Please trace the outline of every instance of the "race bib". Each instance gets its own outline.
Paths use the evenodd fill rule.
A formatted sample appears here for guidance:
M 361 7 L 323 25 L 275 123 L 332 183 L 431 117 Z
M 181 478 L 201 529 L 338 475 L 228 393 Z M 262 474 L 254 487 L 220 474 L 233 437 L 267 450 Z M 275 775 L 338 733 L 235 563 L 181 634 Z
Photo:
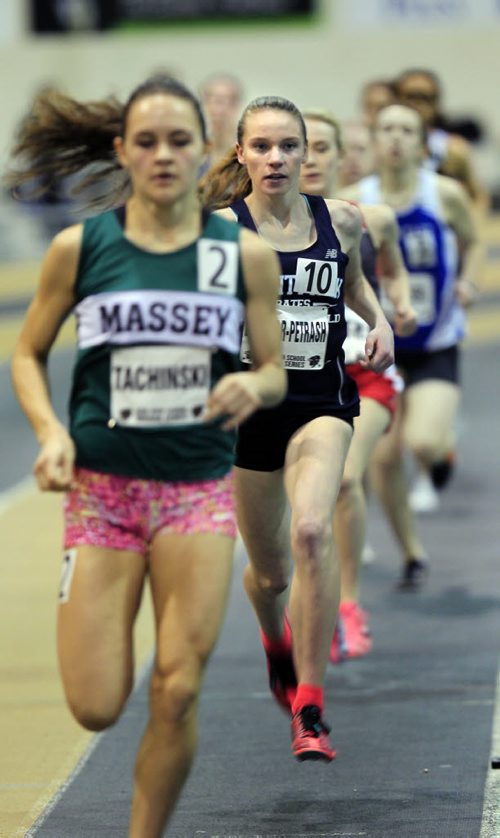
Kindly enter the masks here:
M 210 388 L 211 368 L 211 354 L 208 349 L 174 346 L 141 346 L 112 350 L 110 365 L 110 421 L 125 427 L 149 428 L 201 423 Z
M 346 305 L 345 310 L 345 315 L 347 330 L 347 335 L 343 345 L 346 364 L 352 364 L 356 363 L 365 356 L 365 345 L 367 336 L 369 332 L 369 327 L 367 323 Z
M 281 327 L 283 362 L 284 368 L 288 370 L 299 369 L 320 369 L 324 368 L 329 328 L 329 321 L 328 308 L 324 306 L 297 307 L 281 304 L 277 305 L 277 314 Z M 245 363 L 252 363 L 247 333 L 243 334 L 240 358 Z
M 436 311 L 434 289 L 434 278 L 431 274 L 423 273 L 409 273 L 410 289 L 410 297 L 411 303 L 416 312 L 418 325 L 423 326 L 434 324 L 436 317 Z M 390 323 L 394 321 L 394 308 L 386 294 L 382 290 L 380 299 L 381 305 Z
M 410 281 L 410 292 L 411 302 L 416 312 L 417 316 L 418 325 L 430 325 L 435 321 L 436 313 L 434 287 L 434 279 L 431 274 L 421 273 L 412 273 L 409 275 Z
M 216 240 L 202 238 L 197 241 L 197 253 L 198 289 L 203 292 L 207 292 L 213 294 L 236 295 L 238 275 L 238 246 L 236 242 Z
M 296 272 L 293 285 L 293 291 L 303 295 L 307 294 L 315 296 L 326 296 L 338 300 L 340 297 L 343 283 L 343 279 L 338 276 L 338 263 L 329 261 L 307 259 L 302 257 L 297 259 L 296 268 Z

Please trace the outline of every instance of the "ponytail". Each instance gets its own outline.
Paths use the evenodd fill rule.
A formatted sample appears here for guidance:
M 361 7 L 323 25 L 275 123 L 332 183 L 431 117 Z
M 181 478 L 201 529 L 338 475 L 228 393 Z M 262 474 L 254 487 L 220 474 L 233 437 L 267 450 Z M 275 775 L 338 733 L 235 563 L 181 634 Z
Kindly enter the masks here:
M 114 152 L 113 139 L 121 133 L 123 121 L 123 105 L 115 98 L 86 103 L 79 102 L 54 89 L 47 89 L 36 96 L 30 112 L 20 124 L 12 153 L 13 163 L 5 178 L 6 185 L 15 197 L 20 197 L 21 187 L 32 182 L 36 185 L 30 193 L 35 196 L 44 194 L 56 181 L 80 173 L 85 175 L 74 191 L 81 191 L 88 186 L 109 181 L 107 193 L 100 199 L 110 203 L 128 187 L 128 176 L 120 166 Z
M 199 102 L 192 92 L 176 79 L 168 75 L 157 74 L 150 77 L 133 91 L 125 104 L 112 97 L 99 101 L 82 103 L 54 89 L 45 89 L 35 97 L 31 111 L 22 122 L 19 128 L 12 153 L 13 163 L 5 178 L 6 185 L 15 197 L 21 197 L 21 187 L 31 183 L 31 196 L 39 196 L 51 189 L 54 183 L 72 175 L 83 175 L 71 192 L 75 195 L 90 187 L 98 187 L 98 195 L 85 202 L 92 207 L 109 207 L 123 202 L 130 195 L 130 182 L 127 172 L 120 166 L 114 150 L 114 139 L 118 136 L 125 136 L 129 111 L 135 102 L 150 95 L 158 93 L 189 101 L 198 120 L 201 137 L 205 143 L 207 137 L 205 121 Z
M 252 190 L 252 186 L 245 166 L 238 162 L 236 150 L 232 149 L 201 178 L 199 185 L 199 192 L 202 204 L 211 211 L 224 208 L 236 201 L 249 195 Z

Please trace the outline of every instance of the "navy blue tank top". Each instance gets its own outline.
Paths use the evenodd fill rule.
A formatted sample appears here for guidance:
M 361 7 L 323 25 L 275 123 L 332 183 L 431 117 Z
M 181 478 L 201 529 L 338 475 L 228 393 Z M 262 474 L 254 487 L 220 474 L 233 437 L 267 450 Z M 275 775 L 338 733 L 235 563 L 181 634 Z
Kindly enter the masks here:
M 347 328 L 347 336 L 343 346 L 346 366 L 358 363 L 360 359 L 364 357 L 366 339 L 370 330 L 368 324 L 357 314 L 346 306 L 345 313 Z M 368 281 L 378 298 L 380 290 L 376 270 L 376 248 L 366 225 L 363 229 L 360 245 L 360 252 L 363 272 Z
M 360 248 L 361 259 L 363 272 L 378 298 L 380 295 L 380 289 L 376 269 L 376 249 L 368 228 L 364 227 L 362 233 Z
M 338 408 L 344 413 L 353 407 L 352 415 L 357 415 L 358 398 L 356 386 L 346 373 L 342 346 L 346 335 L 346 327 L 343 298 L 345 274 L 348 257 L 343 251 L 332 225 L 329 211 L 323 197 L 304 195 L 316 227 L 316 241 L 301 251 L 277 251 L 281 267 L 281 286 L 277 309 L 282 331 L 283 362 L 288 375 L 288 401 L 309 403 L 332 411 Z M 256 226 L 244 199 L 230 205 L 239 223 L 257 233 Z M 242 356 L 243 363 L 251 360 L 244 345 Z

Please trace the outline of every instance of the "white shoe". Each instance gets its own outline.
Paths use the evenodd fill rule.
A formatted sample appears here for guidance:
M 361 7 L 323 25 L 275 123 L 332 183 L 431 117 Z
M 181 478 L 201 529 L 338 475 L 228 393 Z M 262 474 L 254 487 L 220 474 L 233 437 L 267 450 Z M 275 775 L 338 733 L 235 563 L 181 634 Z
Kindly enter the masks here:
M 376 552 L 373 547 L 370 543 L 366 542 L 363 548 L 362 555 L 362 564 L 369 564 L 375 561 L 377 557 Z
M 420 472 L 415 479 L 411 490 L 409 494 L 409 504 L 412 511 L 418 514 L 429 514 L 437 511 L 440 505 L 440 501 L 438 493 L 432 483 L 430 476 L 425 472 Z

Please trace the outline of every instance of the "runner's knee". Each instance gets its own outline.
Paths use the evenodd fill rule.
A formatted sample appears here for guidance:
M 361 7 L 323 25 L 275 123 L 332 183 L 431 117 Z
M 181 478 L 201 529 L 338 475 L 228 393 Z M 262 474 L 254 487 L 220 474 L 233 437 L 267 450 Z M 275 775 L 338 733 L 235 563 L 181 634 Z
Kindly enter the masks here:
M 403 446 L 392 446 L 384 449 L 383 452 L 377 450 L 370 464 L 370 474 L 374 473 L 380 475 L 390 474 L 395 470 L 400 468 L 403 458 Z
M 271 563 L 268 571 L 258 570 L 254 567 L 248 564 L 245 570 L 245 583 L 251 587 L 258 587 L 261 593 L 273 597 L 277 596 L 285 591 L 288 586 L 288 574 L 286 570 L 276 563 L 273 567 Z
M 421 462 L 431 464 L 439 457 L 440 449 L 437 440 L 433 440 L 417 435 L 413 435 L 407 438 L 408 447 L 414 456 Z
M 184 721 L 195 704 L 198 697 L 201 685 L 201 679 L 204 663 L 210 654 L 206 652 L 203 656 L 191 656 L 167 668 L 157 668 L 153 675 L 151 686 L 152 704 L 160 718 L 167 723 L 180 723 Z
M 300 555 L 304 555 L 309 558 L 313 558 L 319 554 L 327 540 L 332 537 L 331 532 L 331 521 L 324 520 L 318 515 L 313 514 L 299 517 L 293 522 L 291 535 L 292 541 L 292 545 L 299 551 Z
M 102 696 L 97 696 L 76 699 L 68 696 L 68 704 L 72 714 L 78 723 L 87 730 L 94 732 L 100 732 L 112 726 L 119 718 L 128 695 L 120 699 L 117 698 L 106 702 L 102 700 Z
M 339 495 L 339 501 L 342 502 L 355 497 L 359 496 L 359 494 L 363 492 L 362 480 L 355 475 L 344 472 L 341 483 Z

